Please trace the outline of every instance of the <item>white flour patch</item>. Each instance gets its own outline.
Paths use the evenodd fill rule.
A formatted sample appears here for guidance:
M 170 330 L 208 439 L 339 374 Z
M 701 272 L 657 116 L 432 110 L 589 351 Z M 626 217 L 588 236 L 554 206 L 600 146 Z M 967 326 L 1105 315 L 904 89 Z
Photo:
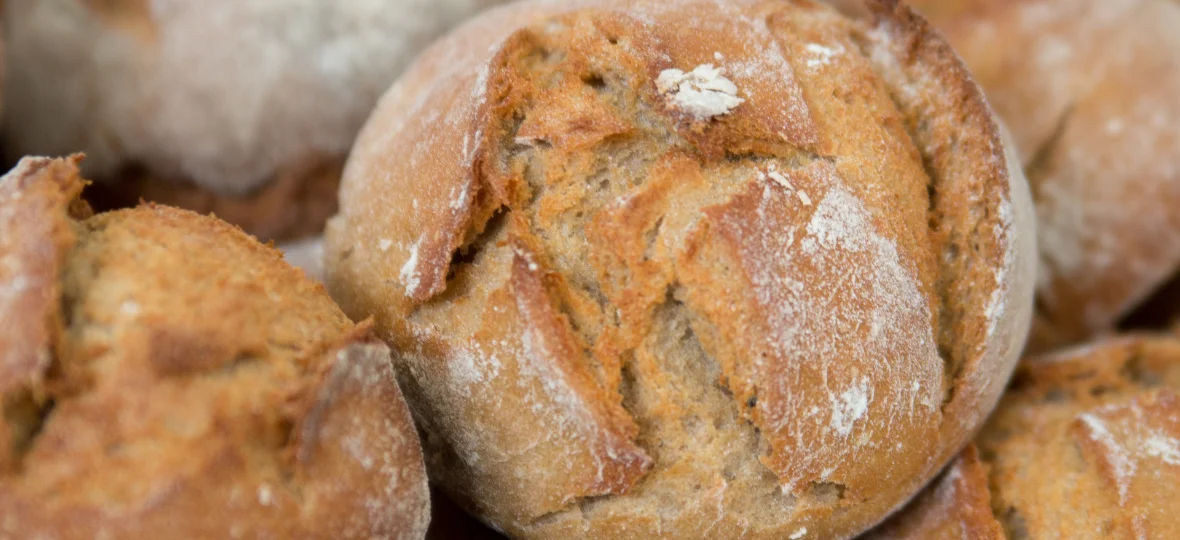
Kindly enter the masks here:
M 773 168 L 772 168 L 767 172 L 768 177 L 780 185 L 789 190 L 794 191 L 794 187 L 785 176 Z
M 661 94 L 670 95 L 670 105 L 674 108 L 691 115 L 697 120 L 706 120 L 729 113 L 745 101 L 738 96 L 738 90 L 735 84 L 723 75 L 724 70 L 709 64 L 703 64 L 686 73 L 678 69 L 668 69 L 661 72 L 656 82 L 657 88 Z
M 263 483 L 258 489 L 258 502 L 263 506 L 269 506 L 273 501 L 273 494 L 269 486 Z
M 495 354 L 486 355 L 481 352 L 477 344 L 474 350 L 466 350 L 462 349 L 456 350 L 447 365 L 451 381 L 458 391 L 464 391 L 474 384 L 486 383 L 499 376 L 501 364 Z
M 803 47 L 807 55 L 806 65 L 810 68 L 816 68 L 822 66 L 831 64 L 833 58 L 843 54 L 846 50 L 840 45 L 830 47 L 819 44 L 809 43 Z
M 1120 499 L 1120 504 L 1126 504 L 1130 481 L 1136 470 L 1136 462 L 1120 442 L 1112 433 L 1103 420 L 1092 414 L 1084 413 L 1078 416 L 1088 430 L 1090 439 L 1102 447 L 1112 468 L 1118 487 Z
M 420 276 L 420 271 L 417 267 L 419 260 L 419 249 L 422 242 L 421 237 L 418 242 L 411 248 L 409 256 L 406 262 L 401 268 L 399 274 L 399 278 L 405 286 L 407 296 L 413 296 L 417 291 L 421 283 Z
M 1011 202 L 1007 199 L 1003 199 L 998 207 L 999 219 L 997 226 L 997 236 L 1004 247 L 1004 258 L 1000 267 L 995 272 L 995 287 L 985 308 L 985 316 L 988 324 L 987 337 L 994 335 L 1001 319 L 1007 311 L 1007 298 L 1009 291 L 1008 274 L 1014 270 L 1016 263 L 1012 235 L 1013 211 Z
M 834 400 L 830 426 L 842 436 L 848 436 L 851 432 L 855 422 L 863 417 L 867 411 L 870 397 L 867 390 L 867 381 L 860 381 L 860 384 L 845 391 Z
M 1172 465 L 1180 465 L 1180 443 L 1175 439 L 1159 433 L 1153 433 L 1144 443 L 1145 450 L 1148 455 L 1162 459 L 1165 462 Z
M 121 304 L 120 311 L 124 314 L 133 317 L 139 315 L 141 311 L 141 306 L 137 303 L 128 299 Z

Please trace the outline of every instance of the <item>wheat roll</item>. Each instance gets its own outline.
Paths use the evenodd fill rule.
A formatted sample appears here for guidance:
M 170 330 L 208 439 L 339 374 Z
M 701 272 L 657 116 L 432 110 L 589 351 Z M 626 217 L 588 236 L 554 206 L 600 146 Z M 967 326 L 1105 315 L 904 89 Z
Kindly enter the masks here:
M 95 215 L 77 198 L 83 186 L 75 159 L 27 158 L 0 180 L 0 401 L 0 538 L 90 539 L 99 538 L 423 538 L 429 516 L 426 470 L 410 415 L 396 384 L 387 347 L 373 338 L 367 325 L 353 325 L 319 286 L 282 261 L 281 254 L 217 219 L 157 205 Z
M 493 10 L 463 26 L 429 49 L 383 97 L 349 159 L 342 184 L 341 209 L 326 233 L 325 268 L 329 290 L 351 317 L 374 317 L 376 331 L 394 347 L 399 378 L 421 429 L 431 478 L 468 510 L 511 536 L 525 538 L 827 538 L 857 535 L 906 501 L 966 444 L 998 398 L 1022 347 L 1031 311 L 1035 243 L 1027 186 L 1011 164 L 993 114 L 957 57 L 920 17 L 896 2 L 874 0 L 872 21 L 851 20 L 818 2 L 763 0 L 530 2 Z
M 965 452 L 941 480 L 870 538 L 919 539 L 937 537 L 1036 539 L 1041 538 L 1139 538 L 1166 539 L 1180 536 L 1180 431 L 1180 340 L 1171 335 L 1124 335 L 1030 359 L 1019 370 L 1012 387 L 976 442 L 978 449 Z

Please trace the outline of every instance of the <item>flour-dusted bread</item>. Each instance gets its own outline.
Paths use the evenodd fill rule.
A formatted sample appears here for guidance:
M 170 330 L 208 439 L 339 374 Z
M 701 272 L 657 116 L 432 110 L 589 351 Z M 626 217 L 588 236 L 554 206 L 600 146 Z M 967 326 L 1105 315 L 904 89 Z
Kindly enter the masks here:
M 1112 338 L 1087 346 L 1030 359 L 1019 369 L 1013 386 L 977 440 L 979 460 L 970 451 L 935 485 L 879 532 L 878 538 L 933 538 L 921 532 L 959 530 L 964 538 L 990 538 L 996 525 L 1011 539 L 1068 538 L 1180 538 L 1180 377 L 1180 340 L 1174 337 L 1141 335 Z
M 320 230 L 325 219 L 335 212 L 334 195 L 343 158 L 376 100 L 411 60 L 438 35 L 467 16 L 504 0 L 135 0 L 97 2 L 84 0 L 11 0 L 3 3 L 9 70 L 5 125 L 7 156 L 58 155 L 86 151 L 85 173 L 103 182 L 122 182 L 109 196 L 133 204 L 141 197 L 225 216 L 265 239 L 292 236 Z
M 217 219 L 154 205 L 93 216 L 77 198 L 82 186 L 74 160 L 26 159 L 0 181 L 0 391 L 3 410 L 0 438 L 0 538 L 88 539 L 103 538 L 423 538 L 429 513 L 425 467 L 411 418 L 397 387 L 386 346 L 370 338 L 368 327 L 353 325 L 320 287 L 281 260 L 280 254 Z
M 329 289 L 352 317 L 375 317 L 377 331 L 393 345 L 401 382 L 422 429 L 432 478 L 468 509 L 514 537 L 829 538 L 857 535 L 911 497 L 968 441 L 997 400 L 1023 345 L 1032 306 L 1034 246 L 1031 204 L 1020 172 L 1012 170 L 991 111 L 958 59 L 921 19 L 895 1 L 871 1 L 876 20 L 858 23 L 817 2 L 765 0 L 528 1 L 487 13 L 433 46 L 384 97 L 359 138 L 344 175 L 341 214 L 328 225 L 325 260 Z
M 1032 349 L 1044 350 L 1106 331 L 1180 269 L 1180 165 L 1180 4 L 1172 0 L 915 0 L 911 3 L 947 36 L 980 83 L 989 100 L 1013 132 L 1037 206 L 1042 274 L 1038 287 L 1039 300 L 1031 342 Z

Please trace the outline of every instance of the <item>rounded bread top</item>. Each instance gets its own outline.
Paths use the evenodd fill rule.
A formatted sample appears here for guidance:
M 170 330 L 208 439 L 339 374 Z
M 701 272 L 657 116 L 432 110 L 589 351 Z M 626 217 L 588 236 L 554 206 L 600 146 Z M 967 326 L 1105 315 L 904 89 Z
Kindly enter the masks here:
M 671 465 L 688 454 L 702 464 L 726 451 L 745 453 L 752 484 L 702 501 L 730 509 L 711 529 L 722 535 L 766 518 L 754 534 L 855 535 L 908 498 L 966 443 L 995 403 L 1022 347 L 1031 308 L 1033 242 L 1028 194 L 989 109 L 958 58 L 915 14 L 893 1 L 870 2 L 875 19 L 859 23 L 815 2 L 605 2 L 527 2 L 487 12 L 437 43 L 387 92 L 363 131 L 345 170 L 340 215 L 328 226 L 326 270 L 333 294 L 352 316 L 375 316 L 377 330 L 400 350 L 406 392 L 427 433 L 428 460 L 455 495 L 512 534 L 597 533 L 638 525 L 700 534 L 702 507 L 683 510 L 694 518 L 662 523 L 644 503 L 684 471 Z M 671 455 L 655 447 L 685 434 L 669 427 L 680 409 L 692 408 L 668 373 L 700 382 L 710 414 L 731 415 L 749 447 Z M 768 485 L 775 489 L 739 517 L 737 499 Z M 712 368 L 702 375 L 671 361 L 695 355 Z M 779 517 L 754 515 L 777 504 Z

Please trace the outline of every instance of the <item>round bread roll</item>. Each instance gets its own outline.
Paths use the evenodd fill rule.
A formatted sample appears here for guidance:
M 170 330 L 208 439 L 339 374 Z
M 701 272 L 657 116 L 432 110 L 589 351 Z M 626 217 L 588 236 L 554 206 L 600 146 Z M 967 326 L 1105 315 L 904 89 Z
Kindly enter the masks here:
M 1020 368 L 1013 386 L 978 439 L 980 461 L 969 450 L 941 480 L 881 530 L 880 538 L 948 538 L 953 536 L 923 536 L 923 532 L 958 530 L 963 538 L 992 538 L 1000 525 L 1007 538 L 1180 538 L 1180 419 L 1180 340 L 1174 337 L 1140 335 L 1114 338 L 1092 345 L 1031 359 Z
M 344 172 L 340 215 L 329 224 L 325 246 L 328 288 L 352 317 L 375 317 L 377 331 L 395 347 L 400 379 L 421 428 L 431 476 L 461 504 L 510 536 L 529 538 L 839 538 L 860 533 L 911 497 L 965 445 L 994 405 L 1023 346 L 1031 311 L 1035 253 L 1031 203 L 1021 174 L 1011 168 L 993 115 L 956 55 L 913 12 L 893 1 L 872 1 L 873 22 L 854 22 L 821 3 L 768 0 L 586 0 L 574 2 L 529 1 L 485 13 L 432 47 L 383 98 L 360 136 Z
M 0 437 L 0 537 L 70 539 L 119 538 L 423 538 L 430 513 L 425 469 L 411 418 L 396 385 L 387 347 L 371 338 L 369 327 L 353 325 L 320 287 L 283 262 L 279 254 L 219 220 L 157 205 L 93 216 L 77 197 L 82 187 L 75 160 L 25 159 L 0 182 L 0 385 L 3 411 Z
M 10 71 L 5 128 L 8 159 L 27 154 L 54 155 L 86 151 L 85 172 L 103 182 L 121 180 L 124 184 L 104 198 L 134 205 L 139 197 L 218 213 L 266 240 L 320 231 L 324 220 L 335 212 L 334 197 L 344 156 L 376 100 L 415 55 L 442 32 L 469 14 L 505 0 L 249 0 L 134 0 L 97 2 L 82 0 L 15 0 L 4 3 Z
M 946 34 L 984 89 L 991 104 L 1012 129 L 1037 206 L 1042 276 L 1038 285 L 1038 306 L 1031 344 L 1033 350 L 1044 350 L 1108 330 L 1180 269 L 1180 173 L 1180 6 L 1172 0 L 917 0 L 912 3 Z

